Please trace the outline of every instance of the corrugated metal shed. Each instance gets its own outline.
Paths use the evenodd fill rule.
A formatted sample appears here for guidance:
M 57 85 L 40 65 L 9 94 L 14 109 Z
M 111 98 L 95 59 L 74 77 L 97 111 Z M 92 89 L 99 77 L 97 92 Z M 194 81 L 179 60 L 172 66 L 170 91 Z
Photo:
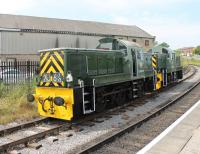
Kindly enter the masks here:
M 104 23 L 88 21 L 71 20 L 51 18 L 39 17 L 26 16 L 16 15 L 0 14 L 0 28 L 14 29 L 27 30 L 33 30 L 47 32 L 70 32 L 81 33 L 89 35 L 91 34 L 96 35 L 103 35 L 128 36 L 146 38 L 154 38 L 154 37 L 138 27 L 137 26 L 123 25 Z

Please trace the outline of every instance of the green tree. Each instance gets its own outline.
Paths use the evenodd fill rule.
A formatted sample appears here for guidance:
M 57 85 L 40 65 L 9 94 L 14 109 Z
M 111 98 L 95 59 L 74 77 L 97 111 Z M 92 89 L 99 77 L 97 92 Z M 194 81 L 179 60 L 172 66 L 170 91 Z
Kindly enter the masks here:
M 171 46 L 165 42 L 164 42 L 160 44 L 160 46 L 168 48 L 169 47 Z
M 193 53 L 196 54 L 200 55 L 200 45 L 198 46 L 194 49 Z

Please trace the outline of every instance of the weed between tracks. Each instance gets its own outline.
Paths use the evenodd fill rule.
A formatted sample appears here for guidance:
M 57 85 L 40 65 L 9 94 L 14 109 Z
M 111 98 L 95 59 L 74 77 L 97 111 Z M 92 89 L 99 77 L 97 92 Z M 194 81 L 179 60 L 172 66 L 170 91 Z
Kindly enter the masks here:
M 18 120 L 20 121 L 25 120 L 32 119 L 38 117 L 36 106 L 36 104 L 27 102 L 26 95 L 27 97 L 28 92 L 32 91 L 34 86 L 27 84 L 16 85 L 11 88 L 8 90 L 6 90 L 6 86 L 2 84 L 0 86 L 0 124 L 4 124 Z

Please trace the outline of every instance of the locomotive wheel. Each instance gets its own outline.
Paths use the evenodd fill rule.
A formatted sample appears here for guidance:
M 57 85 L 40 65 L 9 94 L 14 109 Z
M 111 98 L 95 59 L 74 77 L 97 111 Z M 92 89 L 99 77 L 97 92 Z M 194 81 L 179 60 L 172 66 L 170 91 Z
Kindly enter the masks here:
M 125 104 L 126 96 L 125 98 L 125 93 L 123 92 L 119 93 L 118 92 L 115 96 L 115 100 L 114 98 L 115 102 L 115 106 L 119 106 Z
M 103 112 L 106 108 L 106 104 L 107 105 L 105 97 L 103 96 L 104 94 L 104 90 L 103 89 L 101 90 L 97 93 L 97 100 L 95 106 L 95 111 L 99 113 L 99 112 Z
M 126 96 L 125 92 L 123 92 L 119 94 L 120 98 L 119 96 L 119 100 L 117 104 L 118 104 L 118 106 L 122 105 L 126 103 Z
M 139 86 L 138 84 L 138 88 L 139 92 L 138 90 L 138 96 L 141 97 L 144 93 L 144 83 L 142 82 L 140 82 Z
M 116 105 L 117 107 L 120 101 L 119 100 L 119 97 L 120 99 L 119 94 L 116 94 L 112 96 L 112 103 L 115 108 Z
M 120 93 L 115 93 L 117 94 L 112 95 L 112 103 L 114 107 L 119 106 L 121 102 L 120 99 L 121 98 L 120 95 L 121 97 Z M 117 91 L 121 89 L 118 87 L 117 87 L 113 89 L 113 91 Z
M 133 93 L 130 91 L 128 91 L 126 95 L 128 96 L 126 96 L 129 101 L 131 101 L 133 98 Z

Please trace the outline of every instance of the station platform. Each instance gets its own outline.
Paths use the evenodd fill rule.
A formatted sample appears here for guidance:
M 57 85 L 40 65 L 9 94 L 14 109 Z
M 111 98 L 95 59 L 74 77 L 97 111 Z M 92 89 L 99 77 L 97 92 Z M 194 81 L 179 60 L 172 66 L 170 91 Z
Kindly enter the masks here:
M 196 103 L 185 113 L 164 131 L 153 140 L 137 153 L 138 154 L 200 154 L 200 100 Z

